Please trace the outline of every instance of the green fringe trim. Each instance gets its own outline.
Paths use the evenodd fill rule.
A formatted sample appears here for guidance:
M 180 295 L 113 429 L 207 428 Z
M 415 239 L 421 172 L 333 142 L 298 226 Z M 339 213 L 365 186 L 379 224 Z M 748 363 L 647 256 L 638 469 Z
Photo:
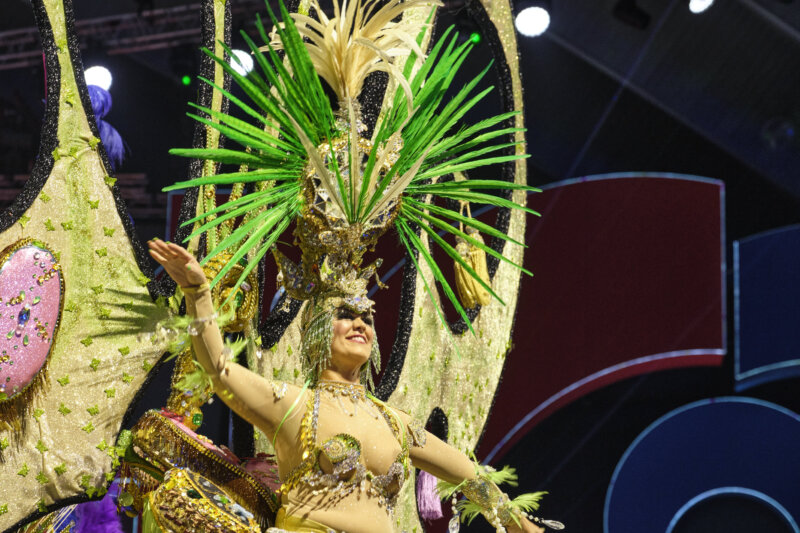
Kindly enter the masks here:
M 164 361 L 168 361 L 176 357 L 191 346 L 191 337 L 190 330 L 197 318 L 187 315 L 171 315 L 171 316 L 159 322 L 156 326 L 156 330 L 150 337 L 153 342 L 163 339 L 167 340 L 166 351 L 171 354 Z M 235 312 L 232 311 L 224 314 L 220 313 L 216 320 L 218 327 L 222 330 L 224 326 L 235 320 Z
M 521 494 L 506 504 L 507 507 L 516 512 L 509 513 L 518 525 L 518 515 L 524 512 L 529 512 L 538 510 L 540 500 L 549 492 L 543 491 Z M 476 516 L 483 513 L 487 510 L 468 500 L 464 499 L 457 504 L 457 508 L 461 514 L 461 521 L 469 525 Z
M 196 369 L 183 376 L 176 384 L 179 389 L 184 390 L 203 390 L 206 386 L 213 387 L 213 382 L 212 378 L 196 360 L 194 362 Z M 225 347 L 231 351 L 229 358 L 230 361 L 237 362 L 240 354 L 244 350 L 248 343 L 248 339 L 241 339 L 234 341 L 230 341 L 225 339 Z

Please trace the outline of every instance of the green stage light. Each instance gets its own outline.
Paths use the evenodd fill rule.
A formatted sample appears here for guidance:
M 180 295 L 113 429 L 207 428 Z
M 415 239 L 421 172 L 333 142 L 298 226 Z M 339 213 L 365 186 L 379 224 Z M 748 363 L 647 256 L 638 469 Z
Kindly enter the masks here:
M 478 44 L 482 39 L 481 35 L 477 32 L 472 32 L 469 37 L 469 41 L 473 43 L 474 44 Z
M 181 79 L 182 84 L 186 86 L 190 85 L 191 83 L 191 77 L 187 75 L 184 75 Z

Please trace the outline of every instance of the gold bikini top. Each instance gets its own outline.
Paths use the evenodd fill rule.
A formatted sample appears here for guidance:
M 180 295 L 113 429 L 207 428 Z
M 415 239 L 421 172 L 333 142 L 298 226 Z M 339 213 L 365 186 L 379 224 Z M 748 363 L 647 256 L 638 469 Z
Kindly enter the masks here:
M 363 386 L 337 382 L 320 382 L 309 397 L 307 408 L 301 423 L 301 434 L 302 458 L 300 464 L 292 470 L 281 487 L 280 494 L 288 494 L 295 486 L 306 485 L 315 494 L 330 492 L 331 496 L 344 497 L 358 489 L 378 498 L 381 504 L 391 513 L 409 470 L 409 439 L 414 446 L 424 446 L 426 433 L 422 425 L 413 420 L 406 428 L 399 417 L 384 403 L 365 391 Z M 357 438 L 346 433 L 338 433 L 320 445 L 317 441 L 317 431 L 321 391 L 330 392 L 338 400 L 342 397 L 350 397 L 356 409 L 359 401 L 373 404 L 385 420 L 401 447 L 400 452 L 385 474 L 373 474 L 362 461 L 362 444 Z M 323 469 L 320 460 L 324 456 L 333 467 L 329 473 Z

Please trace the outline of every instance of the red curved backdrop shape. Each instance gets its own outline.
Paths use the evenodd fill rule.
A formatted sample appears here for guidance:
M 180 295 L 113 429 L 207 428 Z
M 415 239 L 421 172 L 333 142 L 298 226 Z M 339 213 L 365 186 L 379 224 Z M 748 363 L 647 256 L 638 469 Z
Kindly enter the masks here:
M 529 197 L 529 206 L 542 213 L 541 219 L 529 219 L 525 266 L 534 273 L 533 279 L 523 280 L 513 337 L 514 346 L 509 355 L 492 412 L 476 455 L 482 460 L 495 461 L 535 424 L 583 394 L 628 377 L 669 368 L 720 364 L 726 352 L 725 311 L 724 185 L 719 181 L 683 175 L 630 173 L 589 177 L 557 183 Z

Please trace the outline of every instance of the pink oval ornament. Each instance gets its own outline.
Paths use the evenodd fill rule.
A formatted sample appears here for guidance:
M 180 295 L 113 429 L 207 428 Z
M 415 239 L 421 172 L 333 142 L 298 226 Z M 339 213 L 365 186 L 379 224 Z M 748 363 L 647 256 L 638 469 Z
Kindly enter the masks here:
M 63 282 L 61 269 L 53 254 L 43 242 L 25 239 L 6 248 L 0 255 L 0 404 L 17 399 L 33 384 L 43 376 L 59 322 L 63 297 Z

